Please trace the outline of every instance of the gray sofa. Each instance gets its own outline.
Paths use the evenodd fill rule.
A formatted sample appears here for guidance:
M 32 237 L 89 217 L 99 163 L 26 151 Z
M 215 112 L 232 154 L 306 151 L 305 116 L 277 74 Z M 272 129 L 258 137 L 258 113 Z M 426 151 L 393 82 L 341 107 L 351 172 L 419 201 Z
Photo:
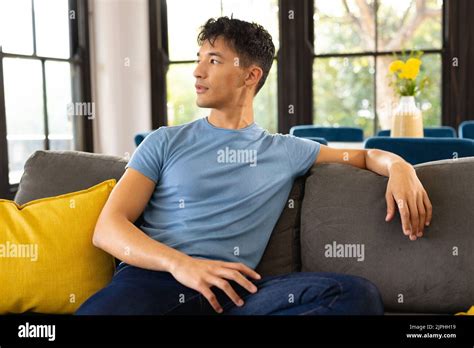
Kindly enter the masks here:
M 320 164 L 313 167 L 306 176 L 297 179 L 288 198 L 288 202 L 277 223 L 258 269 L 261 274 L 268 275 L 302 271 L 335 272 L 362 276 L 374 282 L 381 292 L 387 313 L 403 313 L 450 314 L 468 309 L 474 302 L 474 259 L 471 254 L 474 249 L 474 157 L 460 159 L 439 161 L 416 165 L 416 171 L 427 191 L 433 204 L 433 217 L 431 226 L 425 229 L 425 237 L 412 242 L 403 235 L 398 214 L 390 223 L 384 221 L 386 213 L 385 192 L 388 179 L 372 172 L 341 164 Z M 107 179 L 114 178 L 118 180 L 123 175 L 126 159 L 118 157 L 71 151 L 37 151 L 28 159 L 15 201 L 20 204 L 36 199 L 87 188 Z

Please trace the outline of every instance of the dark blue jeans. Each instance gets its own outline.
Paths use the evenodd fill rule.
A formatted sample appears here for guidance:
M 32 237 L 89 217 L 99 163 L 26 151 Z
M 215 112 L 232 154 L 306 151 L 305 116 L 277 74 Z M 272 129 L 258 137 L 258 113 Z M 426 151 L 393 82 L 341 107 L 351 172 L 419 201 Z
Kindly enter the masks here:
M 383 315 L 383 304 L 376 286 L 363 278 L 343 274 L 302 272 L 276 276 L 263 277 L 259 280 L 251 280 L 259 290 L 253 294 L 234 282 L 229 282 L 245 303 L 242 307 L 236 306 L 224 292 L 215 287 L 211 288 L 224 310 L 222 315 Z M 90 298 L 77 310 L 76 315 L 192 315 L 197 314 L 218 315 L 208 302 L 206 298 L 196 291 L 181 284 L 169 273 L 142 269 L 122 263 L 117 269 L 111 283 Z

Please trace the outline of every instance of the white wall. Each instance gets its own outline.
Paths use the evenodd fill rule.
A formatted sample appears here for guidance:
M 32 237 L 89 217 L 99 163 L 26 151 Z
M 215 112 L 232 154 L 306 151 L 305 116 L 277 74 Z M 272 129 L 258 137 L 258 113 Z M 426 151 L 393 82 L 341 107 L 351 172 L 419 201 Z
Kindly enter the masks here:
M 135 147 L 133 140 L 134 134 L 151 129 L 150 70 L 148 14 L 148 0 L 89 0 L 91 67 L 93 90 L 93 99 L 95 103 L 96 116 L 94 120 L 94 152 L 123 156 L 134 151 Z

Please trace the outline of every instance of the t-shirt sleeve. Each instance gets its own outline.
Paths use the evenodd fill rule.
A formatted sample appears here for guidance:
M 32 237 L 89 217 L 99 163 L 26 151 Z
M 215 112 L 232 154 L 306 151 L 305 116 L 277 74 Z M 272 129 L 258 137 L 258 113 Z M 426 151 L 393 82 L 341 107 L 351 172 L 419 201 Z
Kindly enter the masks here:
M 133 168 L 149 178 L 156 183 L 159 181 L 165 159 L 166 147 L 166 135 L 162 126 L 161 127 L 147 136 L 137 148 L 125 168 Z
M 320 144 L 317 142 L 312 140 L 296 137 L 292 135 L 285 135 L 285 144 L 287 151 L 290 163 L 290 167 L 293 173 L 296 177 L 304 175 L 312 166 L 316 160 L 320 150 Z

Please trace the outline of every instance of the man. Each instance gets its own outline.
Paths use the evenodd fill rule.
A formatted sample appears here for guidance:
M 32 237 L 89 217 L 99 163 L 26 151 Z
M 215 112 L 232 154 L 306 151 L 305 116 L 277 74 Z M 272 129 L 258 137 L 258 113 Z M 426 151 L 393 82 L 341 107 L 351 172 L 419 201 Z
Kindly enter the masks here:
M 270 69 L 275 51 L 270 35 L 259 25 L 224 17 L 207 21 L 198 37 L 200 47 L 195 74 L 198 107 L 212 108 L 209 116 L 180 126 L 160 128 L 147 137 L 131 158 L 124 175 L 115 187 L 98 220 L 93 239 L 93 244 L 122 260 L 111 283 L 84 303 L 77 314 L 254 314 L 383 314 L 383 305 L 377 288 L 367 280 L 355 276 L 327 273 L 298 273 L 262 278 L 254 270 L 259 262 L 296 177 L 304 175 L 314 163 L 328 162 L 343 163 L 370 170 L 389 177 L 386 198 L 388 207 L 386 221 L 393 218 L 397 201 L 403 224 L 403 231 L 412 241 L 422 236 L 424 227 L 431 221 L 431 203 L 412 166 L 396 155 L 378 150 L 339 150 L 288 135 L 270 134 L 255 123 L 252 104 L 255 96 L 263 85 Z M 143 212 L 143 222 L 139 229 L 133 224 Z

